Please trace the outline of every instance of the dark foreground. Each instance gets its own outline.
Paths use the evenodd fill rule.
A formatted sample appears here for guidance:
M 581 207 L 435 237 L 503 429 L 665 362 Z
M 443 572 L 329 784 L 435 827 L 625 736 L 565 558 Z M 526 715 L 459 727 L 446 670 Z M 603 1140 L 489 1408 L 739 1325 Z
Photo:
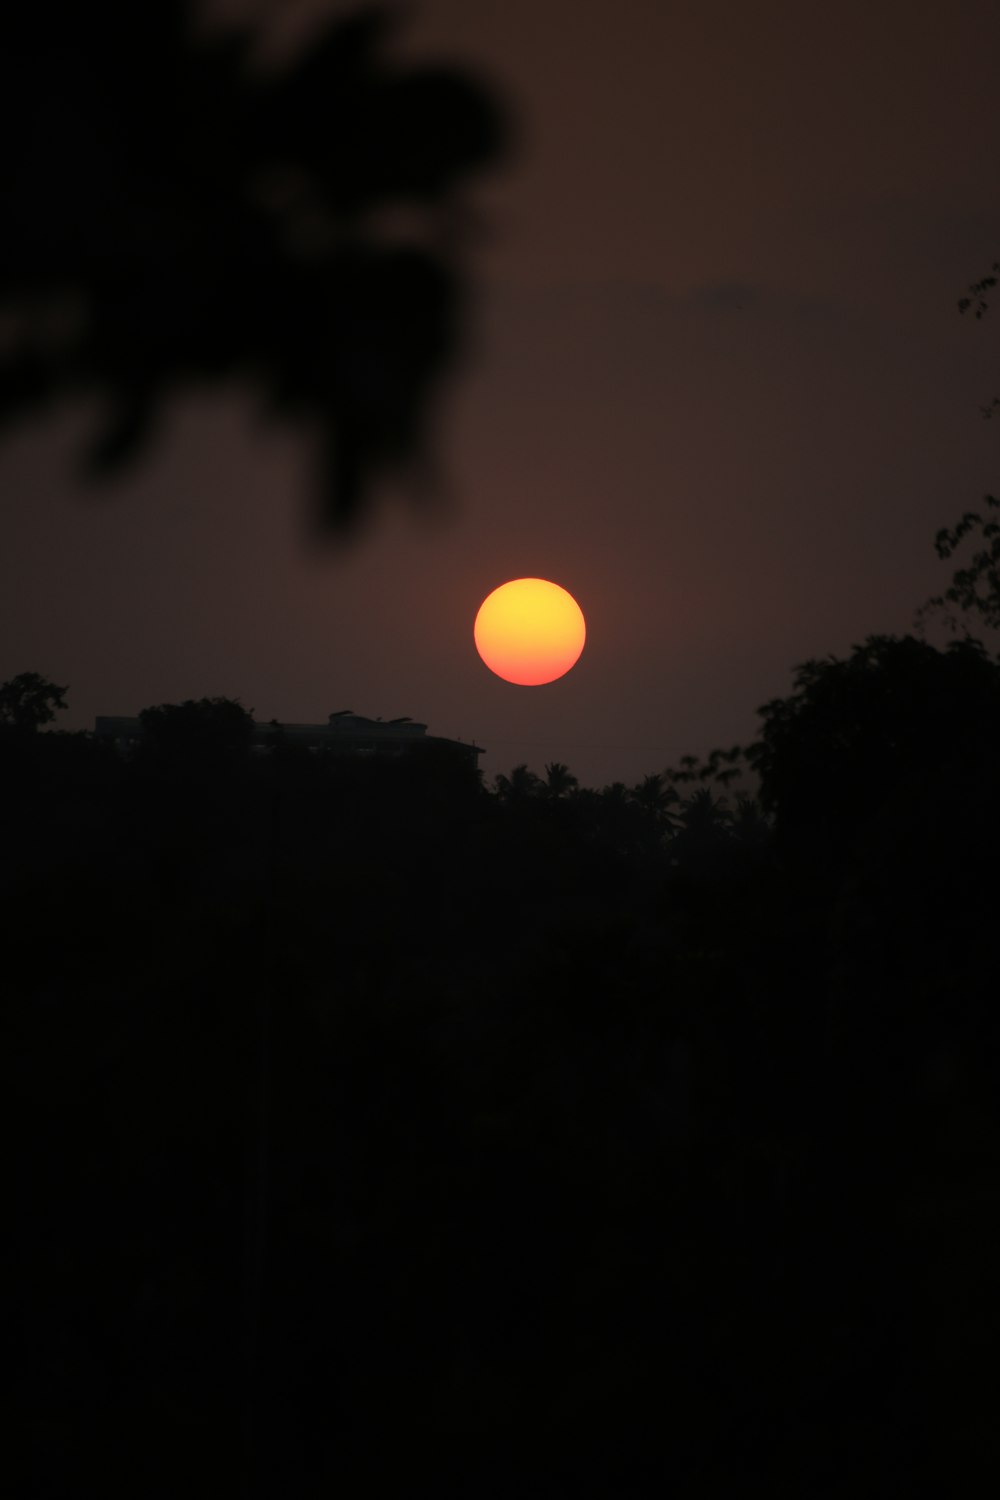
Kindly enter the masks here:
M 996 935 L 1000 833 L 994 679 L 985 672 L 962 733 L 955 702 L 932 744 L 877 728 L 881 690 L 849 745 L 808 721 L 771 726 L 767 819 L 691 813 L 689 803 L 508 784 L 499 797 L 442 759 L 359 767 L 276 752 L 257 759 L 209 749 L 124 762 L 82 735 L 4 736 L 5 1088 L 11 1112 L 6 1287 L 22 1496 L 335 1495 L 738 1495 L 760 1487 L 805 1496 L 969 1494 L 994 1457 L 998 1176 Z

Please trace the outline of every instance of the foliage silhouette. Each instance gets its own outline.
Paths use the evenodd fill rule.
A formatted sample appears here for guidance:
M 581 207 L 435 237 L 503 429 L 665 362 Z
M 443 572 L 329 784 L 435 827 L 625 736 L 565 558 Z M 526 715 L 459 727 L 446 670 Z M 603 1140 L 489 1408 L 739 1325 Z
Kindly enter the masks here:
M 967 617 L 978 616 L 977 625 L 1000 631 L 1000 520 L 970 510 L 963 515 L 953 529 L 942 528 L 935 537 L 935 549 L 942 560 L 949 560 L 966 538 L 978 532 L 980 545 L 966 565 L 955 572 L 951 584 L 943 593 L 928 600 L 918 611 L 917 618 L 919 624 L 931 616 L 941 614 L 954 630 L 960 627 L 951 610 L 955 606 Z M 988 511 L 1000 509 L 1000 500 L 990 494 L 983 498 Z
M 624 787 L 550 789 L 524 765 L 487 790 L 466 764 L 437 757 L 356 760 L 299 750 L 281 739 L 242 757 L 244 711 L 229 699 L 159 707 L 144 719 L 161 749 L 120 753 L 94 737 L 49 732 L 0 738 L 0 898 L 7 918 L 4 1086 L 24 1140 L 9 1190 L 18 1379 L 11 1415 L 32 1446 L 32 1483 L 40 1493 L 79 1493 L 90 1469 L 109 1491 L 175 1496 L 196 1470 L 217 1493 L 233 1493 L 240 1466 L 246 1300 L 239 1273 L 260 1225 L 247 1210 L 266 1147 L 268 1258 L 255 1282 L 254 1462 L 246 1493 L 510 1493 L 529 1471 L 555 1495 L 814 1491 L 818 1453 L 830 1494 L 967 1490 L 992 1451 L 995 1420 L 974 1352 L 1000 1335 L 990 1242 L 1000 1145 L 994 1100 L 1000 1025 L 995 996 L 1000 668 L 980 646 L 873 637 L 846 657 L 803 664 L 788 695 L 762 708 L 759 744 Z M 699 771 L 756 765 L 761 802 Z M 268 1016 L 266 1089 L 256 1073 L 258 1015 Z
M 515 804 L 540 795 L 544 782 L 523 763 L 513 768 L 509 777 L 499 774 L 496 779 L 496 791 L 501 800 Z
M 183 0 L 99 0 L 83 8 L 72 0 L 17 8 L 4 19 L 0 64 L 0 124 L 9 149 L 3 169 L 5 231 L 0 249 L 0 310 L 9 325 L 0 363 L 0 423 L 11 421 L 71 393 L 97 394 L 108 412 L 88 458 L 92 472 L 108 473 L 145 449 L 169 398 L 206 381 L 238 381 L 256 386 L 266 410 L 315 437 L 322 452 L 319 519 L 324 528 L 346 528 L 364 514 L 380 476 L 403 469 L 427 487 L 434 477 L 433 397 L 458 357 L 467 295 L 461 189 L 504 156 L 510 127 L 492 91 L 459 69 L 395 64 L 388 53 L 394 21 L 388 8 L 366 8 L 322 26 L 308 48 L 280 66 L 256 64 L 253 29 L 212 38 L 196 28 L 197 8 Z M 416 216 L 417 232 L 393 238 L 379 227 L 396 207 Z
M 208 770 L 232 765 L 246 759 L 254 732 L 253 715 L 236 700 L 217 697 L 146 708 L 140 714 L 141 737 L 139 745 L 140 757 L 168 765 L 186 764 Z
M 972 307 L 976 319 L 980 320 L 988 311 L 990 294 L 997 286 L 997 274 L 1000 270 L 1000 261 L 994 262 L 989 273 L 970 285 L 969 290 L 970 295 L 960 299 L 958 305 L 960 312 L 964 314 Z
M 554 798 L 564 797 L 578 787 L 578 780 L 564 763 L 555 762 L 545 765 L 545 786 L 547 794 Z
M 796 669 L 794 694 L 762 707 L 763 732 L 754 753 L 764 807 L 774 816 L 777 838 L 822 845 L 831 861 L 870 834 L 875 820 L 888 816 L 893 823 L 913 817 L 915 806 L 952 794 L 960 784 L 990 787 L 1000 728 L 1000 669 L 978 641 L 954 640 L 943 653 L 917 638 L 871 637 L 845 660 L 808 661 Z
M 968 618 L 977 616 L 976 625 L 1000 631 L 1000 520 L 994 515 L 967 510 L 954 527 L 940 529 L 935 538 L 935 549 L 940 560 L 949 560 L 968 537 L 977 537 L 978 545 L 966 564 L 953 574 L 951 585 L 941 594 L 926 601 L 916 613 L 916 625 L 922 629 L 929 618 L 940 617 L 953 630 L 961 628 L 969 636 Z M 996 275 L 990 274 L 970 286 L 971 297 L 960 299 L 959 308 L 962 313 L 974 306 L 976 320 L 981 319 L 988 311 L 990 294 L 997 284 Z M 984 417 L 992 418 L 1000 407 L 1000 396 L 995 398 L 981 409 Z M 985 495 L 984 500 L 987 512 L 1000 509 L 1000 500 L 992 495 Z M 992 273 L 1000 271 L 1000 261 L 992 266 Z M 960 620 L 954 613 L 956 607 L 964 618 Z
M 59 687 L 33 672 L 21 673 L 0 686 L 0 725 L 22 731 L 34 731 L 54 720 L 57 711 L 66 710 L 65 695 L 69 687 Z
M 632 796 L 637 805 L 644 810 L 658 832 L 666 832 L 671 826 L 671 809 L 680 799 L 676 787 L 668 782 L 666 776 L 660 773 L 653 773 L 647 775 L 632 788 Z

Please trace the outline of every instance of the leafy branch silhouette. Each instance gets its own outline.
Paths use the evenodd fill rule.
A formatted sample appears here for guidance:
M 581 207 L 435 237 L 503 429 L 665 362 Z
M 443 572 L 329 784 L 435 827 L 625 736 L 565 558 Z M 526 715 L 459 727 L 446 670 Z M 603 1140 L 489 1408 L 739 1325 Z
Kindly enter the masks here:
M 462 69 L 397 63 L 390 54 L 394 18 L 388 8 L 368 8 L 325 25 L 306 49 L 280 64 L 260 65 L 254 29 L 211 37 L 197 32 L 195 7 L 181 0 L 52 1 L 5 17 L 0 60 L 0 127 L 12 149 L 0 170 L 6 213 L 0 256 L 0 427 L 72 395 L 97 396 L 106 416 L 86 455 L 85 473 L 106 476 L 148 451 L 165 407 L 180 391 L 237 381 L 258 391 L 264 412 L 308 435 L 317 450 L 320 529 L 347 529 L 367 511 L 375 483 L 391 473 L 410 477 L 418 496 L 433 494 L 438 469 L 433 438 L 435 395 L 460 356 L 468 287 L 466 264 L 470 222 L 462 192 L 471 179 L 502 160 L 508 145 L 509 122 L 492 90 Z

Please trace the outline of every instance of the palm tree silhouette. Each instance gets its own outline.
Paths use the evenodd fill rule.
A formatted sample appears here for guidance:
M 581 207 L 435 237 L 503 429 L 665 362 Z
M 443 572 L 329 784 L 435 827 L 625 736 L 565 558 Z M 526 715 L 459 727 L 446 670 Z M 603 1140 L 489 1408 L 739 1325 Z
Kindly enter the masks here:
M 559 762 L 547 763 L 545 767 L 546 777 L 545 789 L 548 796 L 554 799 L 564 797 L 578 788 L 579 784 L 577 777 L 570 772 L 568 766 Z
M 529 770 L 526 764 L 522 763 L 513 768 L 509 777 L 498 774 L 495 782 L 497 795 L 501 801 L 512 804 L 519 804 L 538 796 L 543 786 L 541 779 L 533 772 Z
M 631 797 L 658 833 L 666 832 L 672 825 L 670 807 L 679 801 L 679 794 L 673 784 L 668 782 L 666 775 L 662 773 L 653 773 L 645 776 L 631 791 Z
M 713 876 L 731 846 L 731 815 L 724 797 L 717 797 L 709 787 L 702 786 L 683 802 L 677 814 L 677 826 L 670 843 L 672 862 L 685 872 L 699 878 Z
M 749 852 L 760 852 L 770 844 L 772 830 L 770 823 L 757 799 L 742 793 L 737 797 L 735 807 L 731 815 L 729 826 L 734 838 L 740 846 Z

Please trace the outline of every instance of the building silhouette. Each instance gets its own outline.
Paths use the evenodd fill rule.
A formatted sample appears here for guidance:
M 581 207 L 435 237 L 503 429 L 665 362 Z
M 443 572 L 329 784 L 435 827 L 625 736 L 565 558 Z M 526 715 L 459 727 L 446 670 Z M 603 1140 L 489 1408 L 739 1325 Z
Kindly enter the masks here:
M 389 720 L 367 718 L 350 710 L 341 710 L 330 714 L 325 724 L 280 723 L 275 720 L 265 724 L 255 724 L 251 744 L 253 750 L 264 751 L 278 743 L 324 753 L 355 757 L 397 758 L 429 750 L 448 751 L 465 758 L 474 768 L 484 750 L 474 743 L 427 735 L 427 725 L 405 716 Z M 95 718 L 94 736 L 112 742 L 124 752 L 142 740 L 143 728 L 140 716 L 99 716 Z

